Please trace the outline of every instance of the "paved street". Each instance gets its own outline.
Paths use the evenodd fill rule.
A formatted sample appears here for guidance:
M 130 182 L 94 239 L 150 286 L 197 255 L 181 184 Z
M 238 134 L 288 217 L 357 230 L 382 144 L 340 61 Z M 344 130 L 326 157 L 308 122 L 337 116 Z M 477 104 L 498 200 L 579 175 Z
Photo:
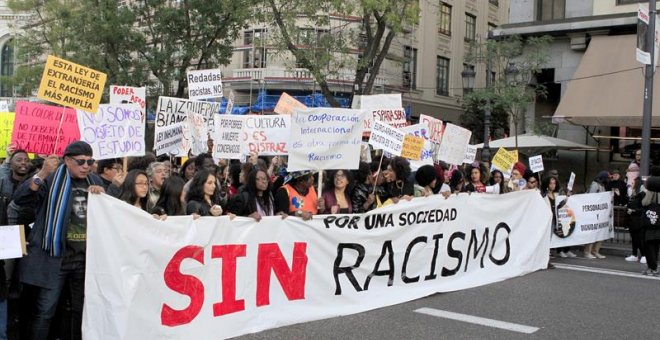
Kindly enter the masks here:
M 525 338 L 554 339 L 660 339 L 659 319 L 660 311 L 660 278 L 644 277 L 640 274 L 643 266 L 638 263 L 625 262 L 621 256 L 609 256 L 605 260 L 569 259 L 552 259 L 558 268 L 538 272 L 522 277 L 482 287 L 444 294 L 437 294 L 407 303 L 358 314 L 290 326 L 241 337 L 241 339 L 450 339 L 510 339 Z

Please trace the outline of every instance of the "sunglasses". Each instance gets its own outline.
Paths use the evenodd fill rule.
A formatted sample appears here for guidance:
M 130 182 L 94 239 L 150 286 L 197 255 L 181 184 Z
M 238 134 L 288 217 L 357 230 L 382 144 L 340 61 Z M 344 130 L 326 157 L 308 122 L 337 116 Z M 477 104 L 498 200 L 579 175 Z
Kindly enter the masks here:
M 79 166 L 83 166 L 85 163 L 89 166 L 92 166 L 95 162 L 95 160 L 91 158 L 86 160 L 85 159 L 81 159 L 69 158 L 72 160 Z

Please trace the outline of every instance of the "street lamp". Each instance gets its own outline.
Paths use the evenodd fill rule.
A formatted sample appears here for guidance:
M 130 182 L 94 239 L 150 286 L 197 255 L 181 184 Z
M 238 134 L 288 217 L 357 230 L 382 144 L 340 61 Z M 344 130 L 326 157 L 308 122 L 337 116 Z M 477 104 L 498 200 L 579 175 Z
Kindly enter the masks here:
M 463 94 L 466 95 L 472 92 L 474 88 L 474 84 L 476 75 L 475 71 L 471 68 L 466 67 L 461 73 L 462 80 L 463 86 Z
M 481 154 L 482 162 L 490 162 L 490 150 L 489 145 L 490 133 L 491 111 L 491 104 L 490 99 L 487 99 L 484 111 L 484 141 Z M 466 68 L 461 73 L 463 85 L 463 92 L 465 96 L 474 90 L 474 86 L 476 75 L 474 69 L 470 68 Z M 490 88 L 492 81 L 491 62 L 488 52 L 486 58 L 487 71 L 486 82 L 486 88 Z

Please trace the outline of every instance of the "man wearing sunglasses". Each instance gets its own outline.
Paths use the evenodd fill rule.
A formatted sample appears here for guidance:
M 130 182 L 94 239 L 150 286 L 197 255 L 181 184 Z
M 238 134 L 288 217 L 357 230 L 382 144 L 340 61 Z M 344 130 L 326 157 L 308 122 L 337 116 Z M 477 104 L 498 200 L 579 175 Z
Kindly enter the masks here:
M 77 141 L 68 145 L 65 150 L 62 165 L 56 156 L 51 156 L 45 159 L 42 169 L 33 177 L 25 181 L 19 188 L 13 198 L 18 205 L 34 205 L 37 212 L 33 228 L 27 237 L 28 245 L 28 255 L 22 259 L 19 271 L 19 279 L 33 295 L 32 320 L 26 320 L 29 327 L 28 339 L 47 339 L 51 320 L 55 313 L 60 294 L 65 287 L 71 293 L 72 325 L 73 339 L 80 339 L 84 293 L 85 260 L 87 219 L 87 193 L 103 193 L 102 180 L 91 170 L 94 163 L 92 147 L 84 141 Z

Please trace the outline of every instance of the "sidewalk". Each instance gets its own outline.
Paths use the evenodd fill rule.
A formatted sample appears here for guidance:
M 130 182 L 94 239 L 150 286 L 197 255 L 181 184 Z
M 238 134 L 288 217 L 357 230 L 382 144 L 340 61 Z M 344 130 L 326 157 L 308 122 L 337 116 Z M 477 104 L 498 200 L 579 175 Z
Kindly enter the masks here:
M 601 253 L 605 255 L 625 257 L 631 254 L 632 251 L 630 242 L 617 242 L 614 240 L 607 240 L 602 244 L 601 249 Z

